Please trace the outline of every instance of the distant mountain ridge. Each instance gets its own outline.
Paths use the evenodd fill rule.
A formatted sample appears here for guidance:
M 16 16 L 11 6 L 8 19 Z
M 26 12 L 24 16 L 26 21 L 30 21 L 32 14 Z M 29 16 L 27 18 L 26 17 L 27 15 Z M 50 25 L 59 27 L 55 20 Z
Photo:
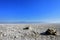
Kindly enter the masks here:
M 10 23 L 16 24 L 23 23 L 46 23 L 44 22 L 0 22 L 0 24 L 4 23 L 2 24 L 7 23 L 7 24 Z

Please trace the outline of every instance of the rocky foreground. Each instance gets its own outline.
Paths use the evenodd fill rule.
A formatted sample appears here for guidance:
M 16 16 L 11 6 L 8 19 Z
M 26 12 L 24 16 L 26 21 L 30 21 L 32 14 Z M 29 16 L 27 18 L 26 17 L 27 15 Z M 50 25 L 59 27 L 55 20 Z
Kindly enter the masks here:
M 60 40 L 60 24 L 0 24 L 0 40 Z M 44 32 L 49 28 L 55 28 L 57 31 L 57 35 L 41 35 L 39 34 Z M 30 28 L 31 29 L 27 30 L 22 29 L 26 27 L 30 27 Z M 27 29 L 28 29 L 29 28 L 27 28 Z

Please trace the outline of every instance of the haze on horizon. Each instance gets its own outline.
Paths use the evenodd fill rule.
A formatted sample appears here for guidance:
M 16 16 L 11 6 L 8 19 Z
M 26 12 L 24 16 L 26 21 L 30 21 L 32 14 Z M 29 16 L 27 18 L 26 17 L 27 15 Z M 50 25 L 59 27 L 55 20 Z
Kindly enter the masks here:
M 0 22 L 42 22 L 55 23 L 60 23 L 60 0 L 0 0 Z

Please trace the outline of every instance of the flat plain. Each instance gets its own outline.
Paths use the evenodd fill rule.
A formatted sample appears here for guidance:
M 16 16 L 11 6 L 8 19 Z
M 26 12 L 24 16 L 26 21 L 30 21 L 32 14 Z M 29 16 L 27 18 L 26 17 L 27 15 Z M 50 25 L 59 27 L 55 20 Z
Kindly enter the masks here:
M 44 24 L 0 24 L 0 40 L 60 40 L 60 24 L 45 24 L 45 23 Z M 56 36 L 53 36 L 53 35 L 40 35 L 40 33 L 45 32 L 48 28 L 53 28 L 57 30 L 57 35 Z M 27 30 L 23 30 L 23 28 L 25 28 L 25 27 L 30 27 L 30 29 Z M 33 30 L 35 33 L 33 33 Z M 35 34 L 36 33 L 36 34 Z

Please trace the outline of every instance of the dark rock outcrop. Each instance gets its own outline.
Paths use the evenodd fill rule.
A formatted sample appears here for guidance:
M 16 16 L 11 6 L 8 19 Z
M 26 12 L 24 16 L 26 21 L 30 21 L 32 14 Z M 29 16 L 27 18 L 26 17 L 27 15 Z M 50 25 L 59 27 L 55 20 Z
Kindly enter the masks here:
M 48 29 L 44 32 L 40 34 L 42 35 L 56 35 L 57 31 L 54 29 Z
M 27 27 L 23 28 L 23 30 L 28 30 L 29 28 L 30 27 Z

